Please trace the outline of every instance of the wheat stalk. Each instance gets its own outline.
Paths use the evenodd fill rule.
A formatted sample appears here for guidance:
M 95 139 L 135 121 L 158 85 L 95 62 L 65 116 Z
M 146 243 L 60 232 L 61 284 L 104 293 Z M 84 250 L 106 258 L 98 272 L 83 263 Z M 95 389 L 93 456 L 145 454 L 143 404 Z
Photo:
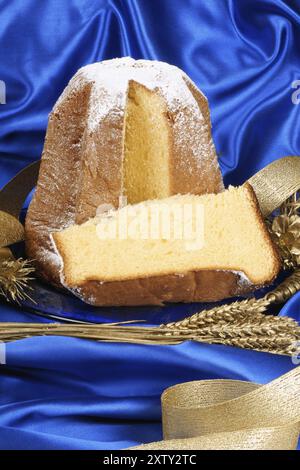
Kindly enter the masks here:
M 300 327 L 292 318 L 263 315 L 269 305 L 276 302 L 283 302 L 300 289 L 300 272 L 295 272 L 278 287 L 261 299 L 252 298 L 197 313 L 181 321 L 165 324 L 155 327 L 128 326 L 127 323 L 66 325 L 57 323 L 42 324 L 22 323 L 0 323 L 0 340 L 5 342 L 37 336 L 68 336 L 99 341 L 114 342 L 123 342 L 141 344 L 160 344 L 171 345 L 180 343 L 186 340 L 192 340 L 205 343 L 221 344 L 274 353 L 291 355 L 297 353 L 297 344 L 300 340 Z M 31 268 L 23 266 L 24 270 Z
M 126 322 L 107 324 L 68 324 L 50 323 L 46 324 L 34 323 L 0 323 L 0 340 L 5 342 L 37 336 L 68 336 L 99 341 L 144 344 L 172 345 L 180 343 L 186 340 L 227 345 L 279 354 L 294 354 L 300 339 L 300 327 L 292 318 L 271 316 L 263 314 L 269 305 L 275 302 L 284 301 L 296 291 L 300 289 L 300 279 L 299 272 L 295 272 L 278 287 L 261 299 L 252 298 L 197 313 L 181 321 L 161 325 L 157 327 L 129 326 Z
M 160 325 L 161 329 L 165 326 L 171 329 L 198 329 L 206 326 L 210 324 L 217 324 L 221 325 L 229 323 L 240 323 L 244 318 L 248 319 L 251 318 L 254 322 L 262 313 L 266 311 L 271 302 L 266 299 L 262 299 L 258 300 L 254 298 L 250 298 L 239 302 L 238 301 L 228 304 L 215 307 L 209 310 L 205 310 L 196 313 L 179 321 Z
M 258 335 L 260 336 L 245 337 L 235 338 L 237 337 L 223 338 L 218 339 L 207 337 L 205 340 L 206 343 L 215 344 L 220 344 L 230 346 L 238 347 L 243 349 L 247 349 L 275 354 L 285 355 L 292 356 L 299 353 L 299 347 L 298 342 L 293 340 L 293 337 L 289 338 L 289 337 L 280 338 Z
M 94 325 L 88 324 L 80 325 L 66 325 L 55 323 L 46 324 L 2 323 L 0 327 L 0 340 L 5 342 L 37 336 L 68 336 L 100 341 L 113 342 L 123 342 L 141 344 L 150 344 L 167 345 L 178 344 L 186 340 L 192 340 L 205 343 L 212 343 L 229 345 L 281 354 L 292 354 L 295 350 L 295 345 L 300 339 L 300 328 L 296 322 L 290 318 L 274 317 L 266 317 L 262 316 L 258 323 L 250 321 L 236 324 L 236 322 L 212 325 L 195 329 L 180 329 L 170 328 L 166 325 L 159 328 L 155 327 L 147 327 L 127 326 L 123 324 L 106 324 Z

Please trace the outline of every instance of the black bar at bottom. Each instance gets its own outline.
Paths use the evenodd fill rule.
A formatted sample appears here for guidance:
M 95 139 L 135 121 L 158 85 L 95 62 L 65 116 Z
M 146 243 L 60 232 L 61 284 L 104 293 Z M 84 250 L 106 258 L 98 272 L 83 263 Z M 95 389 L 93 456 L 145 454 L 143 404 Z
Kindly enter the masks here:
M 44 462 L 47 466 L 56 463 L 61 465 L 65 463 L 88 466 L 95 468 L 113 466 L 117 465 L 126 468 L 138 468 L 142 465 L 146 465 L 150 467 L 154 465 L 172 465 L 170 466 L 187 465 L 192 466 L 219 463 L 223 466 L 225 462 L 247 465 L 258 462 L 269 464 L 274 458 L 277 464 L 299 463 L 299 453 L 295 452 L 269 451 L 265 452 L 257 451 L 131 451 L 100 451 L 1 451 L 0 458 L 2 469 L 7 464 L 20 463 L 24 465 L 29 463 L 38 464 L 41 470 Z

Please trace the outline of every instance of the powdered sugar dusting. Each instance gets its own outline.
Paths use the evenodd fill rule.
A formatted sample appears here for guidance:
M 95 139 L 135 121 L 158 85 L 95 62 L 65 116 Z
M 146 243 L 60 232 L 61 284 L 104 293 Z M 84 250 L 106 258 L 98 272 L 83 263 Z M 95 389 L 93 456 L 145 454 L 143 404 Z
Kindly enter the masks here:
M 129 81 L 136 81 L 150 90 L 159 92 L 165 100 L 168 111 L 174 115 L 174 136 L 177 148 L 183 151 L 188 147 L 194 157 L 193 162 L 203 171 L 203 175 L 210 174 L 212 166 L 217 169 L 218 165 L 214 145 L 210 137 L 210 123 L 205 119 L 193 94 L 189 88 L 188 84 L 195 88 L 204 101 L 207 101 L 204 95 L 184 72 L 177 67 L 160 61 L 136 60 L 130 57 L 123 57 L 92 64 L 82 67 L 74 76 L 58 101 L 56 106 L 60 104 L 70 93 L 74 92 L 86 83 L 92 83 L 87 124 L 89 132 L 96 130 L 100 122 L 107 117 L 114 123 L 113 117 L 123 116 L 126 104 Z M 193 173 L 193 165 L 187 160 L 183 160 L 179 163 L 187 173 Z M 220 190 L 224 189 L 221 184 Z
M 36 258 L 42 263 L 50 269 L 62 273 L 63 271 L 63 261 L 53 241 L 53 245 L 50 250 L 48 247 L 39 246 L 39 247 L 36 251 Z M 52 238 L 51 233 L 50 236 Z
M 195 88 L 205 102 L 206 98 L 184 72 L 177 67 L 163 62 L 144 60 L 135 60 L 129 57 L 125 57 L 88 65 L 79 70 L 70 83 L 70 92 L 87 82 L 92 82 L 93 86 L 90 98 L 89 116 L 87 124 L 90 131 L 97 129 L 99 122 L 109 116 L 112 121 L 114 115 L 123 117 L 126 104 L 129 81 L 136 81 L 150 90 L 159 92 L 165 100 L 169 112 L 173 114 L 174 120 L 174 136 L 176 146 L 184 153 L 188 147 L 193 156 L 193 163 L 183 159 L 179 164 L 187 173 L 192 173 L 194 164 L 209 176 L 212 167 L 217 169 L 218 165 L 214 145 L 210 137 L 210 123 L 205 119 L 193 94 L 186 83 Z M 221 182 L 219 190 L 223 189 Z
M 196 102 L 187 87 L 183 81 L 183 74 L 181 70 L 174 66 L 162 62 L 154 61 L 140 60 L 136 61 L 131 58 L 128 57 L 120 59 L 115 59 L 89 65 L 79 70 L 77 74 L 81 79 L 93 82 L 94 86 L 92 93 L 89 124 L 92 128 L 109 113 L 116 109 L 123 108 L 126 103 L 128 85 L 131 80 L 141 84 L 150 90 L 158 90 L 166 100 L 169 110 L 175 112 L 181 110 L 183 105 L 188 107 L 193 108 L 194 112 L 199 112 Z

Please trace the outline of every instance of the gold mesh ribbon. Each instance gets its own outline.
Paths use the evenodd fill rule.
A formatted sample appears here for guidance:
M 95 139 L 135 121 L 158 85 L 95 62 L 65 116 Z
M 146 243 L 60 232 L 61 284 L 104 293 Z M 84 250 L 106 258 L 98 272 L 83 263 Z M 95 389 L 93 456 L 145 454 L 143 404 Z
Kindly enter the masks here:
M 0 210 L 0 228 L 1 226 L 0 235 L 0 248 L 5 247 L 23 240 L 24 236 L 24 230 L 23 226 L 18 219 L 10 214 Z
M 300 189 L 300 156 L 288 156 L 279 159 L 271 163 L 251 177 L 247 182 L 251 184 L 256 194 L 263 215 L 267 216 L 273 212 L 277 208 L 292 195 Z
M 20 212 L 27 195 L 36 184 L 40 164 L 39 160 L 29 165 L 22 170 L 0 190 L 0 196 L 0 248 L 6 247 L 17 242 L 24 240 L 24 230 L 23 226 L 19 221 Z
M 140 450 L 294 450 L 297 446 L 300 429 L 300 366 L 264 386 L 249 382 L 230 380 L 207 380 L 183 383 L 167 389 L 162 396 L 162 408 L 164 440 L 132 448 Z

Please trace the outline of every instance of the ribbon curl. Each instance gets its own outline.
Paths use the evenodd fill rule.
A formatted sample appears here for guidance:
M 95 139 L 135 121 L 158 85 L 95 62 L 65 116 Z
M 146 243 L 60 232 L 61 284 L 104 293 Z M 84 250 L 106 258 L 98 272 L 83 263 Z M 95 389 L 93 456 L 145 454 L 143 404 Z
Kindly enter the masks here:
M 300 367 L 298 367 L 266 385 L 261 385 L 249 382 L 230 380 L 207 380 L 183 383 L 169 388 L 162 394 L 162 411 L 164 440 L 131 448 L 137 450 L 296 450 L 300 429 Z

